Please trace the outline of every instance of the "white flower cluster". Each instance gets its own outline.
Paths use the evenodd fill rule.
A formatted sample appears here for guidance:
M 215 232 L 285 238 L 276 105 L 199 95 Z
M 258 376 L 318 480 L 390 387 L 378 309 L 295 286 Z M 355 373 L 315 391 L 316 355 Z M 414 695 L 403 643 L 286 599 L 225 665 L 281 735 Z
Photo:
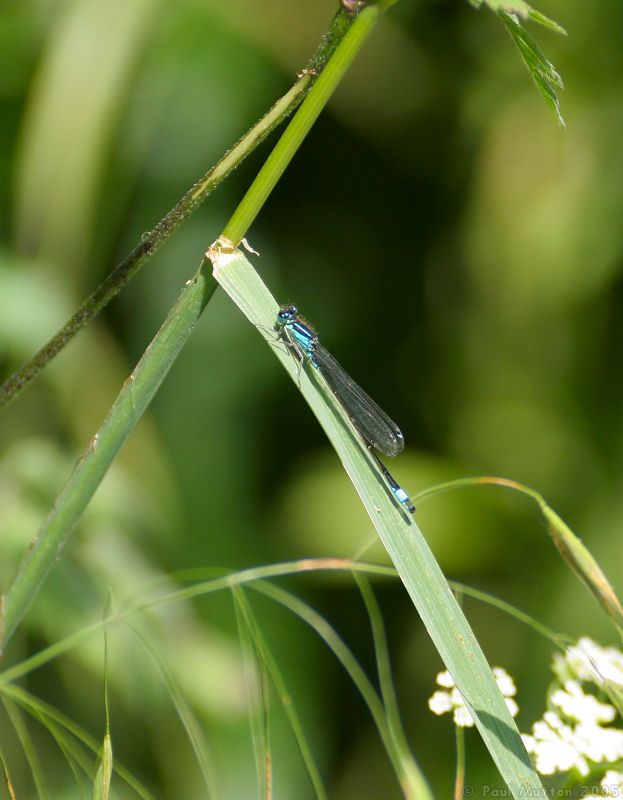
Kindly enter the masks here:
M 584 637 L 576 645 L 567 649 L 564 654 L 555 656 L 553 669 L 563 685 L 551 692 L 549 699 L 551 708 L 532 727 L 531 735 L 524 735 L 523 739 L 527 749 L 534 756 L 536 770 L 545 776 L 574 769 L 582 776 L 588 776 L 595 766 L 613 763 L 623 758 L 623 729 L 607 726 L 617 718 L 617 711 L 613 705 L 601 702 L 585 689 L 584 683 L 596 684 L 599 689 L 607 688 L 611 691 L 617 683 L 623 690 L 623 654 L 613 648 L 603 648 Z
M 462 697 L 455 685 L 449 672 L 445 671 L 438 674 L 435 682 L 444 689 L 435 691 L 428 703 L 429 708 L 433 713 L 440 715 L 452 711 L 454 723 L 459 727 L 472 727 L 474 723 L 472 716 L 466 707 Z M 513 698 L 516 693 L 516 688 L 512 679 L 505 670 L 495 666 L 492 670 L 498 686 L 505 699 L 511 715 L 515 717 L 519 710 L 517 704 Z
M 623 653 L 612 647 L 604 648 L 587 638 L 583 638 L 560 655 L 555 655 L 552 668 L 558 679 L 548 694 L 549 707 L 541 719 L 533 724 L 531 734 L 522 736 L 527 749 L 534 759 L 537 771 L 545 776 L 573 770 L 579 775 L 585 777 L 594 771 L 598 773 L 607 765 L 623 761 L 623 728 L 614 726 L 621 723 L 621 705 L 623 701 Z M 435 691 L 428 703 L 430 710 L 437 715 L 452 712 L 455 724 L 460 727 L 471 727 L 475 723 L 448 671 L 442 672 L 435 678 L 440 690 Z M 586 797 L 612 797 L 623 798 L 623 773 L 610 769 Z M 512 679 L 502 668 L 494 668 L 493 673 L 512 715 L 517 716 L 518 707 L 514 699 L 516 689 Z M 617 707 L 603 700 L 612 698 Z M 589 691 L 591 687 L 598 692 L 599 697 Z
M 608 682 L 619 684 L 623 689 L 623 653 L 613 647 L 602 647 L 587 637 L 581 637 L 575 646 L 569 646 L 563 654 L 555 654 L 552 669 L 562 683 L 569 678 L 584 681 L 591 681 L 599 685 Z

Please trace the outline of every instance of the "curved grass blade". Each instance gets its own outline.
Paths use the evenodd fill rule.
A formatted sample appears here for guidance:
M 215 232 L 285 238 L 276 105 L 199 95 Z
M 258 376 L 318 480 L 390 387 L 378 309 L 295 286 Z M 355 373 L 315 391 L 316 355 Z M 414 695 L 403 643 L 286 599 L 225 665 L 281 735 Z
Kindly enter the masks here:
M 276 343 L 272 330 L 279 306 L 243 254 L 238 251 L 231 252 L 217 246 L 209 252 L 214 268 L 214 276 L 236 304 L 257 328 L 300 390 L 334 446 L 431 637 L 475 721 L 482 738 L 514 798 L 545 797 L 545 793 L 480 647 L 415 521 L 400 510 L 385 491 L 382 477 L 337 401 L 303 370 L 299 375 L 297 364 L 281 343 Z
M 552 63 L 542 53 L 533 37 L 526 31 L 516 15 L 501 10 L 497 12 L 514 42 L 535 84 L 548 105 L 554 113 L 561 127 L 565 127 L 565 123 L 560 111 L 560 106 L 556 88 L 563 89 L 564 85 L 560 75 Z

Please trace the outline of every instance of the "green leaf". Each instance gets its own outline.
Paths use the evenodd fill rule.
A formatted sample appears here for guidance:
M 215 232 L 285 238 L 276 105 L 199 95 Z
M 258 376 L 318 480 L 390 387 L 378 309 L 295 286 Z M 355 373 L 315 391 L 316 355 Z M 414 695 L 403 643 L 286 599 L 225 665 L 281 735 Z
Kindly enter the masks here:
M 110 794 L 110 785 L 112 776 L 113 764 L 112 744 L 110 735 L 107 733 L 104 738 L 100 759 L 94 782 L 92 796 L 93 800 L 109 800 Z
M 425 626 L 464 700 L 492 757 L 514 798 L 545 798 L 545 792 L 531 764 L 523 743 L 480 647 L 448 584 L 413 517 L 399 508 L 387 490 L 386 483 L 360 437 L 316 370 L 301 369 L 289 351 L 277 339 L 273 331 L 278 305 L 244 255 L 215 243 L 207 253 L 214 266 L 214 277 L 266 340 L 301 392 L 327 434 L 351 479 Z
M 530 9 L 529 16 L 530 19 L 548 29 L 561 35 L 567 36 L 567 31 L 555 21 L 534 9 Z
M 555 87 L 564 88 L 562 78 L 553 65 L 542 53 L 535 41 L 523 27 L 516 15 L 500 10 L 497 14 L 506 27 L 517 48 L 537 87 L 557 118 L 561 126 L 565 126 L 559 107 L 559 102 Z
M 565 29 L 553 20 L 535 9 L 524 0 L 468 0 L 473 7 L 480 8 L 485 5 L 500 17 L 514 41 L 536 85 L 548 105 L 554 113 L 560 125 L 564 128 L 565 124 L 560 112 L 559 102 L 555 87 L 564 88 L 561 77 L 551 62 L 543 55 L 535 41 L 523 28 L 519 18 L 529 19 L 546 28 L 561 35 L 567 35 Z

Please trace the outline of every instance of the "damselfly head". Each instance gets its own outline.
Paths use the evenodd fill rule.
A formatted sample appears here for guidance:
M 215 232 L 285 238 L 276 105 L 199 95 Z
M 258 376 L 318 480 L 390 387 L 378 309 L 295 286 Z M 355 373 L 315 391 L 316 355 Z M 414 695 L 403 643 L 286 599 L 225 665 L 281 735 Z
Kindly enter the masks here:
M 290 321 L 296 317 L 298 313 L 298 308 L 294 305 L 288 305 L 281 307 L 278 313 L 278 321 L 285 324 Z

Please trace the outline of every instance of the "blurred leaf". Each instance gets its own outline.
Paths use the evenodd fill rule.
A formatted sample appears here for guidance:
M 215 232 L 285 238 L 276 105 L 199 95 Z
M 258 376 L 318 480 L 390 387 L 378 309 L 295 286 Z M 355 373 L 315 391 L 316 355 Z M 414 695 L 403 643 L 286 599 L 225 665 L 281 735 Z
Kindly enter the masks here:
M 406 798 L 418 798 L 423 799 L 433 795 L 409 747 L 400 715 L 397 696 L 392 672 L 387 638 L 380 607 L 375 596 L 370 582 L 365 575 L 354 572 L 353 576 L 362 595 L 370 623 L 376 658 L 377 674 L 387 719 L 388 731 L 392 738 L 402 768 L 401 781 Z
M 8 794 L 10 800 L 16 800 L 15 792 L 6 761 L 1 751 L 0 752 L 0 762 L 2 766 L 4 777 L 5 782 Z
M 43 725 L 54 739 L 69 761 L 73 760 L 87 774 L 93 774 L 92 763 L 85 755 L 80 744 L 95 754 L 99 752 L 97 741 L 84 730 L 80 725 L 53 706 L 9 681 L 13 680 L 5 672 L 3 675 L 2 702 L 6 705 L 10 700 L 12 709 L 15 703 Z M 117 761 L 114 767 L 116 773 L 142 800 L 154 800 L 154 796 L 124 767 Z
M 535 9 L 531 8 L 528 15 L 531 20 L 561 35 L 567 36 L 567 31 L 556 22 Z
M 132 626 L 132 631 L 144 647 L 155 667 L 162 682 L 165 687 L 176 710 L 177 714 L 191 744 L 199 767 L 202 773 L 205 783 L 206 797 L 218 797 L 214 776 L 214 768 L 204 731 L 184 693 L 178 684 L 176 675 L 164 658 L 161 651 L 151 643 L 149 637 L 136 626 Z
M 513 480 L 491 476 L 469 478 L 447 482 L 417 496 L 418 503 L 425 496 L 429 496 L 454 488 L 460 488 L 472 485 L 496 485 L 512 489 L 531 497 L 538 505 L 546 521 L 549 533 L 558 551 L 573 571 L 593 594 L 616 626 L 619 632 L 623 632 L 623 609 L 614 589 L 591 553 L 560 517 L 547 503 L 542 495 L 534 489 Z M 552 633 L 541 627 L 541 632 L 551 637 Z M 528 621 L 524 616 L 524 622 Z
M 541 508 L 548 524 L 548 529 L 557 549 L 574 572 L 593 594 L 617 627 L 620 633 L 623 632 L 623 609 L 614 589 L 590 552 L 556 513 L 543 502 Z
M 243 587 L 233 587 L 232 591 L 243 661 L 249 720 L 260 797 L 272 797 L 272 760 L 269 730 L 269 707 L 270 699 L 266 670 L 257 648 L 253 629 L 256 625 L 254 619 L 246 614 Z
M 279 662 L 272 651 L 243 592 L 239 587 L 233 586 L 232 592 L 236 607 L 236 611 L 240 621 L 239 625 L 245 625 L 248 631 L 248 635 L 252 640 L 253 649 L 257 654 L 258 662 L 271 680 L 289 723 L 310 780 L 313 786 L 317 800 L 327 800 L 328 796 L 322 782 L 319 770 L 314 760 L 312 749 L 304 728 L 299 718 L 295 700 L 288 688 L 280 667 Z M 270 743 L 269 735 L 265 735 L 266 741 Z
M 480 8 L 484 4 L 501 18 L 517 47 L 537 87 L 556 116 L 560 124 L 564 127 L 565 123 L 560 113 L 558 98 L 554 87 L 564 88 L 562 79 L 552 63 L 543 55 L 535 41 L 525 30 L 520 23 L 519 17 L 531 20 L 561 35 L 566 35 L 565 29 L 553 20 L 530 6 L 525 0 L 468 0 L 473 7 Z
M 23 752 L 38 795 L 43 800 L 47 800 L 51 797 L 47 787 L 45 774 L 40 762 L 39 755 L 31 736 L 28 728 L 19 709 L 7 696 L 7 692 L 3 692 L 2 701 L 6 715 L 12 726 Z
M 555 87 L 565 88 L 561 77 L 551 62 L 543 55 L 535 41 L 522 26 L 517 16 L 502 10 L 498 10 L 498 15 L 505 25 L 520 53 L 537 87 L 547 103 L 555 114 L 561 126 L 566 126 L 560 112 L 559 102 Z M 546 23 L 539 19 L 542 25 Z
M 104 738 L 101 758 L 95 778 L 92 796 L 94 800 L 108 800 L 110 793 L 110 784 L 112 775 L 113 761 L 112 746 L 110 734 L 107 733 Z

